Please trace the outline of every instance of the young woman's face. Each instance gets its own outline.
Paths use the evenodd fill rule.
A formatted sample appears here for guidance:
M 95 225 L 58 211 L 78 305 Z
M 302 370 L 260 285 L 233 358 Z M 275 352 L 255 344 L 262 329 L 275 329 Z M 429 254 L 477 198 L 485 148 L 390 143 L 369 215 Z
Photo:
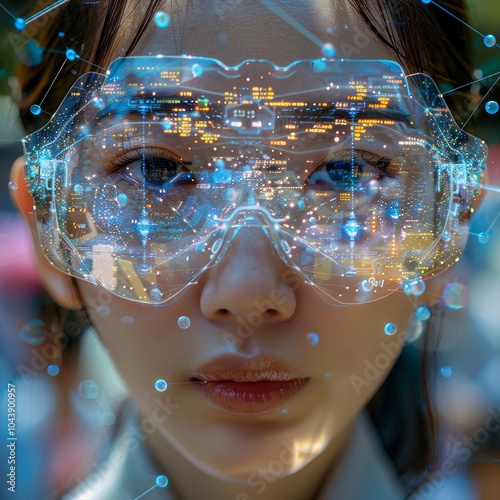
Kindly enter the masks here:
M 381 384 L 399 353 L 403 333 L 414 308 L 402 292 L 378 301 L 354 306 L 334 306 L 324 301 L 312 288 L 299 279 L 273 253 L 270 241 L 258 227 L 246 227 L 237 234 L 226 256 L 171 304 L 156 306 L 124 300 L 82 281 L 77 283 L 98 333 L 131 390 L 149 426 L 156 426 L 168 445 L 213 476 L 245 479 L 292 449 L 293 460 L 282 461 L 284 475 L 304 466 L 348 431 L 350 422 Z M 392 59 L 391 53 L 379 46 L 373 35 L 345 2 L 322 1 L 298 2 L 236 1 L 202 2 L 203 8 L 170 10 L 170 1 L 164 10 L 172 17 L 169 28 L 161 29 L 152 22 L 133 54 L 184 54 L 213 57 L 231 66 L 249 58 L 264 58 L 282 66 L 298 59 L 322 57 L 322 43 L 332 43 L 339 58 L 364 59 Z M 119 35 L 120 45 L 114 55 L 118 57 L 134 32 L 132 18 Z M 396 335 L 388 337 L 383 329 L 388 322 L 399 326 Z M 165 393 L 155 390 L 155 381 L 162 379 L 169 383 Z

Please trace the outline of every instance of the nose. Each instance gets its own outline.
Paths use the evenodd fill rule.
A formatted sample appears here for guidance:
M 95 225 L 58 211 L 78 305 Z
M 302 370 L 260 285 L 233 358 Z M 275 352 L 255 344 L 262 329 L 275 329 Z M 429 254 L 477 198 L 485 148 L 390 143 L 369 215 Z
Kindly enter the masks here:
M 262 228 L 256 226 L 242 227 L 232 241 L 225 255 L 217 264 L 206 271 L 201 298 L 201 311 L 206 318 L 212 321 L 241 317 L 247 319 L 253 315 L 259 317 L 259 321 L 281 322 L 290 318 L 294 313 L 296 305 L 296 297 L 294 286 L 286 281 L 291 269 L 273 252 L 272 245 Z

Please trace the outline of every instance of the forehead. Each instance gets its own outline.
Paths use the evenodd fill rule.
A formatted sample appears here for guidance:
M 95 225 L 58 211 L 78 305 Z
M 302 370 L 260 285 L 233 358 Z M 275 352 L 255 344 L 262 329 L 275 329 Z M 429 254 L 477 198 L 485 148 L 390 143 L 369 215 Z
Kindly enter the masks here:
M 235 0 L 227 1 L 215 0 L 176 2 L 170 0 L 164 2 L 160 9 L 170 17 L 170 24 L 164 29 L 152 20 L 131 55 L 192 55 L 216 58 L 228 65 L 235 65 L 248 58 L 258 58 L 267 59 L 279 65 L 287 65 L 298 59 L 314 59 L 331 50 L 332 45 L 335 49 L 335 57 L 350 59 L 393 59 L 387 49 L 380 46 L 376 38 L 347 0 L 312 0 L 303 2 L 278 0 Z M 148 1 L 145 6 L 130 13 L 119 37 L 125 48 L 135 30 L 134 26 L 147 8 Z M 114 55 L 120 55 L 119 49 Z

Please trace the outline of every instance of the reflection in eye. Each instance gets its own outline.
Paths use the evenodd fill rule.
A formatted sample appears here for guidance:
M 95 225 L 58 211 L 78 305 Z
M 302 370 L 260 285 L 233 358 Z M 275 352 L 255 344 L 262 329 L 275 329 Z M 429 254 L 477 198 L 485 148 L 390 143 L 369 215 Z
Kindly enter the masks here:
M 173 157 L 169 151 L 158 148 L 150 148 L 145 150 L 141 149 L 130 150 L 111 162 L 113 173 L 119 173 L 121 178 L 133 184 L 151 189 L 167 188 L 171 183 L 188 182 L 193 181 L 193 176 L 186 168 L 184 164 L 180 159 Z
M 387 177 L 394 178 L 396 173 L 390 169 L 391 159 L 377 155 L 367 151 L 355 151 L 353 155 L 349 150 L 336 153 L 335 157 L 326 160 L 316 168 L 316 169 L 306 180 L 306 185 L 320 189 L 357 190 L 362 190 L 366 188 L 365 181 L 368 182 L 375 179 L 380 181 Z

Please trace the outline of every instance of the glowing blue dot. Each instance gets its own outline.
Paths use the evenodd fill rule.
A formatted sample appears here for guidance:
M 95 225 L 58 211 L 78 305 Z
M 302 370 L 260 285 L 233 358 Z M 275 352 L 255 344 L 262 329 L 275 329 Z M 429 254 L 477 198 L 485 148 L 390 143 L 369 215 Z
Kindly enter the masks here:
M 61 39 L 62 38 L 65 36 L 65 33 L 63 32 L 59 32 L 58 35 Z
M 442 376 L 447 378 L 451 377 L 453 372 L 451 367 L 447 366 L 443 366 L 440 370 L 440 372 Z
M 352 241 L 356 240 L 360 237 L 362 230 L 362 226 L 354 217 L 350 217 L 347 221 L 342 227 L 342 231 L 345 237 Z
M 426 288 L 424 281 L 420 280 L 416 280 L 410 284 L 411 294 L 415 296 L 419 296 L 423 294 L 425 292 Z
M 198 64 L 194 64 L 191 69 L 192 73 L 194 77 L 200 77 L 203 73 L 203 67 Z
M 322 53 L 324 57 L 328 58 L 332 58 L 335 56 L 336 50 L 334 46 L 330 43 L 325 43 L 322 47 Z
M 478 238 L 479 243 L 483 245 L 487 244 L 489 240 L 489 236 L 488 233 L 484 232 L 480 232 L 482 233 L 479 233 Z
M 85 399 L 95 399 L 99 394 L 99 386 L 93 379 L 88 379 L 83 381 L 79 384 L 78 389 L 80 396 Z
M 444 231 L 443 236 L 443 241 L 447 243 L 451 240 L 451 236 L 449 232 L 448 231 Z
M 26 23 L 24 19 L 22 18 L 16 18 L 15 21 L 14 25 L 17 30 L 22 31 L 25 29 L 26 25 Z
M 215 167 L 220 169 L 224 169 L 225 168 L 225 164 L 224 160 L 220 159 L 217 159 L 215 162 Z
M 124 193 L 120 193 L 119 195 L 118 193 L 117 199 L 121 207 L 125 206 L 127 204 L 128 200 L 128 196 Z
M 38 105 L 34 104 L 30 106 L 30 112 L 34 115 L 36 116 L 41 114 L 41 107 Z
M 407 295 L 411 295 L 411 283 L 409 282 L 405 282 L 403 285 L 403 292 Z
M 74 59 L 78 57 L 77 56 L 76 52 L 72 49 L 67 49 L 65 54 L 67 59 L 71 61 L 76 60 Z
M 168 14 L 164 12 L 160 11 L 155 14 L 155 22 L 158 27 L 163 29 L 168 27 L 170 23 L 170 18 Z
M 178 320 L 178 326 L 182 329 L 186 329 L 190 327 L 190 319 L 186 316 L 180 316 Z
M 163 392 L 167 389 L 168 385 L 166 381 L 162 379 L 158 379 L 155 383 L 155 389 L 159 392 Z
M 490 48 L 496 45 L 496 39 L 494 35 L 490 34 L 484 37 L 484 45 L 489 48 Z
M 487 113 L 492 114 L 492 115 L 497 113 L 499 111 L 500 107 L 497 101 L 495 101 L 491 100 L 493 101 L 488 101 L 485 106 L 485 109 Z
M 53 377 L 58 375 L 60 371 L 59 367 L 56 365 L 55 365 L 52 364 L 47 367 L 47 371 L 48 375 L 53 376 Z
M 423 2 L 421 3 L 428 4 L 432 1 L 430 0 L 420 0 Z
M 299 200 L 297 203 L 297 207 L 299 210 L 303 210 L 305 205 L 303 200 Z
M 430 318 L 431 314 L 430 310 L 426 307 L 421 307 L 417 309 L 416 314 L 417 318 L 422 321 L 426 321 Z
M 173 123 L 167 118 L 166 117 L 163 121 L 162 119 L 162 125 L 165 130 L 172 130 L 174 127 Z
M 361 284 L 363 291 L 367 292 L 372 290 L 374 286 L 374 285 L 373 281 L 367 280 L 363 280 Z
M 153 302 L 158 302 L 161 300 L 162 296 L 162 295 L 161 291 L 157 288 L 153 288 L 150 292 L 150 297 Z
M 397 325 L 393 323 L 387 323 L 384 328 L 384 333 L 389 336 L 392 336 L 396 334 L 397 330 Z
M 309 224 L 316 225 L 317 223 L 317 219 L 314 217 L 310 217 L 309 222 L 311 223 Z
M 319 336 L 317 333 L 311 332 L 306 335 L 306 340 L 309 345 L 317 345 L 319 342 Z
M 168 484 L 168 478 L 164 475 L 158 475 L 156 479 L 156 485 L 161 488 L 165 488 Z
M 282 409 L 281 412 L 283 414 L 288 414 L 289 412 L 289 410 L 287 409 Z

